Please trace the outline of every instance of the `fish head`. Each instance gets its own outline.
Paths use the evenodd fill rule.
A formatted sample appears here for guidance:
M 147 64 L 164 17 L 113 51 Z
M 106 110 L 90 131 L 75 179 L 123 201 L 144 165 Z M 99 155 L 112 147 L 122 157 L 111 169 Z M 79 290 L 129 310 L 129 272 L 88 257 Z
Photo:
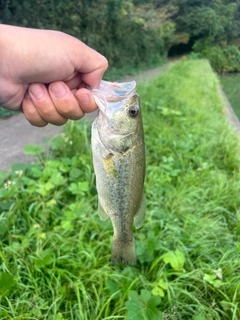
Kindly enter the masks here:
M 120 91 L 119 86 L 113 83 L 116 87 L 112 93 L 102 93 L 95 99 L 99 107 L 99 113 L 97 121 L 97 127 L 101 141 L 111 154 L 123 153 L 133 147 L 136 141 L 137 133 L 138 129 L 141 124 L 141 119 L 140 100 L 138 95 L 135 91 L 136 82 L 131 82 L 127 89 Z M 128 82 L 123 84 L 129 84 Z

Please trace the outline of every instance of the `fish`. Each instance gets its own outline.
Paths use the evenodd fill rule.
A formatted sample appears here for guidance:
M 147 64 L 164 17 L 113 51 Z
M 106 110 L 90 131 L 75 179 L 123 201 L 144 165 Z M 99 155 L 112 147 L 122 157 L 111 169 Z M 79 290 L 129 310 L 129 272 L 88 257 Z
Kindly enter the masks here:
M 135 265 L 137 261 L 135 242 L 133 235 L 133 222 L 137 229 L 142 226 L 146 210 L 144 191 L 145 167 L 145 157 L 144 134 L 139 95 L 136 92 L 136 82 L 134 81 L 121 83 L 104 81 L 102 79 L 99 89 L 92 89 L 93 96 L 99 109 L 99 113 L 92 125 L 91 139 L 93 163 L 96 180 L 96 187 L 98 195 L 98 213 L 101 220 L 105 220 L 110 218 L 114 232 L 111 251 L 111 261 L 115 264 Z

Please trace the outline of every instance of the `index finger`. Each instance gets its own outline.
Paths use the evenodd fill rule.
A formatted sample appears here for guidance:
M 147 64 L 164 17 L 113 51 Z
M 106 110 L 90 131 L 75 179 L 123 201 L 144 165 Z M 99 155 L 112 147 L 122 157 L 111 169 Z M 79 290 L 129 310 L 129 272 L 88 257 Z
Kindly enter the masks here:
M 108 62 L 106 58 L 102 55 L 93 49 L 81 42 L 82 48 L 83 49 L 78 51 L 74 53 L 75 61 L 75 69 L 79 72 L 81 73 L 81 77 L 83 82 L 87 85 L 93 87 L 98 87 L 103 76 L 108 67 Z

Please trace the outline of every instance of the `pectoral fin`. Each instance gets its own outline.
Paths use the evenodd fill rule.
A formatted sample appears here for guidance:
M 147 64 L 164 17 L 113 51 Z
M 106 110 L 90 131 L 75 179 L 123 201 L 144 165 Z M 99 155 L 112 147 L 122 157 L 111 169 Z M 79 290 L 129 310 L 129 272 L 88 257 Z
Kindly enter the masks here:
M 109 218 L 107 214 L 103 208 L 100 202 L 98 202 L 98 212 L 100 219 L 104 221 L 105 220 Z
M 138 211 L 134 217 L 134 222 L 135 226 L 137 229 L 141 227 L 143 223 L 146 211 L 146 208 L 145 197 L 143 193 L 140 207 Z

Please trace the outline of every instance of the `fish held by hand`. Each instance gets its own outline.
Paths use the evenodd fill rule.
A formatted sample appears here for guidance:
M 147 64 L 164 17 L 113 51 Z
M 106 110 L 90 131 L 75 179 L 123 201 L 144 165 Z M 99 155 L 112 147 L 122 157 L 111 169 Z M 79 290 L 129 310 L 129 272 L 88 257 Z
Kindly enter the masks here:
M 143 192 L 145 172 L 145 159 L 144 136 L 139 96 L 136 94 L 136 82 L 114 83 L 102 81 L 99 89 L 91 89 L 99 109 L 99 113 L 92 125 L 92 149 L 94 169 L 96 177 L 96 184 L 98 195 L 98 210 L 100 218 L 103 220 L 110 218 L 114 229 L 114 236 L 112 246 L 111 261 L 116 264 L 123 263 L 129 265 L 135 264 L 137 260 L 136 254 L 135 243 L 133 235 L 133 222 L 137 228 L 140 228 L 143 222 L 146 210 L 144 193 Z

